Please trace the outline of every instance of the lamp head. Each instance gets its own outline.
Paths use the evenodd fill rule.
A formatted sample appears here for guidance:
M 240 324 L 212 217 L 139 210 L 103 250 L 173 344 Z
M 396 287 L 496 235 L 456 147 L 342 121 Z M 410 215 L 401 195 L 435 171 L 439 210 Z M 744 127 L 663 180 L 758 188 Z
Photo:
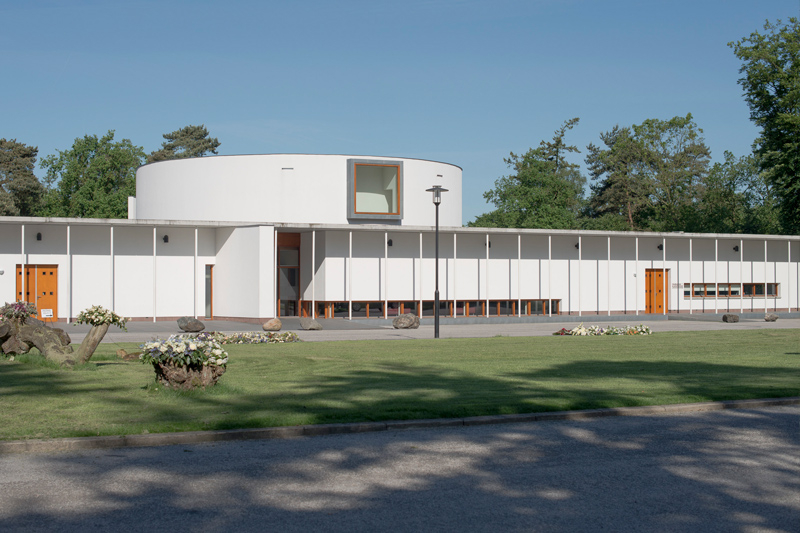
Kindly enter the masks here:
M 448 192 L 448 190 L 443 188 L 441 185 L 435 185 L 431 188 L 426 190 L 426 192 L 432 192 L 433 199 L 433 203 L 438 206 L 441 202 L 441 192 Z

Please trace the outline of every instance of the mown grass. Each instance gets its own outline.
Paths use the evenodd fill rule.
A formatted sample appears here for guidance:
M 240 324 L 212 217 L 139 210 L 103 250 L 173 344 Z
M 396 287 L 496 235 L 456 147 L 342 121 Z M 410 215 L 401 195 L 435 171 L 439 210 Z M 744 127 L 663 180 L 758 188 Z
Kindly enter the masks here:
M 91 363 L 73 371 L 54 368 L 30 355 L 26 362 L 0 360 L 0 439 L 127 434 L 380 420 L 466 416 L 800 395 L 800 330 L 659 333 L 651 336 L 494 338 L 403 341 L 361 341 L 229 346 L 230 360 L 228 370 L 216 387 L 203 391 L 177 392 L 155 385 L 152 366 L 117 360 L 114 353 L 120 344 L 101 345 Z

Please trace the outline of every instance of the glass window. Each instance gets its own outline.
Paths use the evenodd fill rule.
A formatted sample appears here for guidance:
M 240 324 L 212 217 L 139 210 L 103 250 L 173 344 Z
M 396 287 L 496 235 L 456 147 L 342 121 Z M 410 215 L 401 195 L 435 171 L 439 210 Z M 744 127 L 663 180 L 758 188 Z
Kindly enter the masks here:
M 738 297 L 741 296 L 741 288 L 740 284 L 730 284 L 730 296 Z
M 754 284 L 754 294 L 757 296 L 764 296 L 764 284 L 760 283 L 758 284 Z
M 279 249 L 279 266 L 285 267 L 288 266 L 299 266 L 299 249 Z
M 715 297 L 716 295 L 716 285 L 714 284 L 707 284 L 705 285 L 706 291 L 706 296 L 709 297 Z
M 772 296 L 774 297 L 778 295 L 778 284 L 774 283 L 768 283 L 767 286 L 767 294 L 768 296 Z
M 703 284 L 694 284 L 693 287 L 693 296 L 696 297 L 701 297 L 705 295 L 705 285 Z
M 355 212 L 363 214 L 399 214 L 399 166 L 356 164 L 355 169 Z
M 684 297 L 690 297 L 691 295 L 691 288 L 690 284 L 686 283 L 684 285 Z

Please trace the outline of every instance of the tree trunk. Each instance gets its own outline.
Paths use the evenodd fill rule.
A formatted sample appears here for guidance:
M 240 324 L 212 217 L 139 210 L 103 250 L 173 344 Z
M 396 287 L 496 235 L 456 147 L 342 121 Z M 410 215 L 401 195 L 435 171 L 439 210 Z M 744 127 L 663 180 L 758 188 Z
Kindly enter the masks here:
M 109 324 L 104 324 L 99 326 L 93 326 L 86 336 L 78 349 L 77 354 L 78 363 L 81 364 L 88 362 L 91 357 L 109 329 Z
M 72 365 L 76 363 L 76 357 L 71 346 L 63 344 L 62 338 L 54 329 L 32 325 L 24 324 L 17 329 L 16 338 L 26 344 L 35 346 L 44 357 L 55 361 L 62 365 Z

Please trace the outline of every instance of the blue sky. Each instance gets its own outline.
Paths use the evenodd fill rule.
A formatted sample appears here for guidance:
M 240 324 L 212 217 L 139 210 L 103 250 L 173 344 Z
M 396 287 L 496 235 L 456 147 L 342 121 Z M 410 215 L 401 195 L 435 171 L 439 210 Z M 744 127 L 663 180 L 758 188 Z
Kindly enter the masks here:
M 463 222 L 491 209 L 482 196 L 507 169 L 502 159 L 510 152 L 520 153 L 548 138 L 567 118 L 580 117 L 580 123 L 566 138 L 582 150 L 573 160 L 582 164 L 586 145 L 617 124 L 628 125 L 692 113 L 717 161 L 726 149 L 738 156 L 748 153 L 757 134 L 737 83 L 739 63 L 727 44 L 762 28 L 764 21 L 800 16 L 800 0 L 605 0 L 472 0 L 242 1 L 100 0 L 38 1 L 0 0 L 0 70 L 3 74 L 0 136 L 39 147 L 40 158 L 69 148 L 76 137 L 115 130 L 117 139 L 128 138 L 149 152 L 161 147 L 162 134 L 190 124 L 204 124 L 221 142 L 219 154 L 286 153 L 328 153 L 410 157 L 443 161 L 463 167 Z

